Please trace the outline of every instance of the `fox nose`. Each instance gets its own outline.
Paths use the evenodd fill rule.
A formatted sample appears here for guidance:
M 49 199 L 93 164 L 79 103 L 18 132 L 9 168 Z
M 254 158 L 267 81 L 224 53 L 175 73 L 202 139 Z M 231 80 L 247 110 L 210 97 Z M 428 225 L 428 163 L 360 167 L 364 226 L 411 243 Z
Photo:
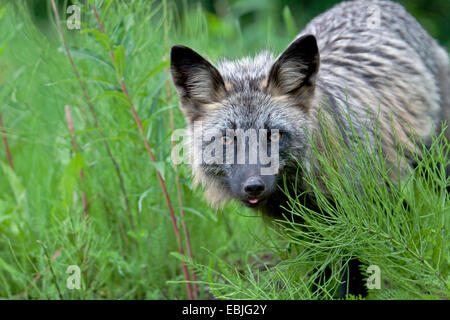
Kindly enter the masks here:
M 255 177 L 250 177 L 246 182 L 244 186 L 244 190 L 247 195 L 255 197 L 259 196 L 264 192 L 265 188 L 264 182 L 259 178 Z

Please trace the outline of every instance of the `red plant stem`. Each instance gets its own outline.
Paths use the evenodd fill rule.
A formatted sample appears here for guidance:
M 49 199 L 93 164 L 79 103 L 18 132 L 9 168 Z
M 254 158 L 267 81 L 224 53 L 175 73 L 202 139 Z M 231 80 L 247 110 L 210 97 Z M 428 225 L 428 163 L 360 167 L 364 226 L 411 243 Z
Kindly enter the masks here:
M 67 121 L 69 130 L 71 134 L 71 138 L 72 144 L 75 150 L 76 150 L 79 154 L 80 150 L 77 144 L 75 135 L 75 131 L 69 105 L 66 105 L 65 108 L 66 119 Z M 85 184 L 84 171 L 82 168 L 79 173 L 81 181 L 82 187 L 82 194 L 83 210 L 85 217 L 86 219 L 88 215 L 88 203 L 86 194 L 85 189 Z
M 178 171 L 177 161 L 174 162 L 175 175 L 175 179 L 178 199 L 180 210 L 180 215 L 182 218 L 182 222 L 183 230 L 189 258 L 193 261 L 193 257 L 190 240 L 187 224 L 185 218 L 185 213 L 183 207 L 183 198 Z M 164 23 L 165 43 L 166 53 L 169 49 L 169 31 L 167 11 L 167 1 L 164 1 Z M 194 297 L 197 301 L 199 297 L 199 293 L 196 274 L 194 270 L 192 270 L 192 275 L 194 291 Z M 166 81 L 167 98 L 170 103 L 172 100 L 172 93 L 171 86 L 169 80 Z M 174 130 L 174 124 L 173 111 L 172 109 L 169 111 L 170 115 L 170 128 L 172 133 Z M 175 141 L 171 140 L 171 144 L 173 150 L 175 147 Z M 164 71 L 168 74 L 168 68 Z
M 1 113 L 0 114 L 0 129 L 2 133 L 3 141 L 5 149 L 6 154 L 10 168 L 14 171 L 14 169 L 12 157 L 10 152 L 8 143 L 5 128 L 4 130 L 4 125 Z
M 176 176 L 175 175 L 177 193 L 180 209 L 180 214 L 182 218 L 182 222 L 183 230 L 189 258 L 193 261 L 193 256 L 192 251 L 189 234 L 187 224 L 185 218 L 185 213 L 183 207 L 183 200 L 178 172 L 178 168 L 176 164 L 174 164 Z M 199 297 L 199 293 L 197 283 L 196 284 L 197 279 L 196 274 L 194 270 L 192 270 L 192 275 L 194 290 L 194 296 L 197 301 Z M 173 114 L 172 110 L 170 110 L 170 121 L 172 133 L 174 131 Z M 175 148 L 175 143 L 176 142 L 172 141 L 172 148 Z
M 175 160 L 174 166 L 175 172 L 175 178 L 178 200 L 180 208 L 180 214 L 182 218 L 182 222 L 183 230 L 189 258 L 193 261 L 193 256 L 192 251 L 189 234 L 187 224 L 185 218 L 185 213 L 183 207 L 183 200 L 181 188 L 180 181 L 178 173 L 178 167 Z M 199 293 L 197 283 L 196 284 L 197 279 L 196 274 L 194 270 L 192 270 L 192 275 L 194 290 L 194 296 L 197 301 L 199 297 Z M 172 133 L 174 130 L 174 123 L 173 112 L 174 111 L 170 110 L 170 126 Z M 169 81 L 168 83 L 167 81 L 168 99 L 171 100 L 171 90 Z M 172 140 L 172 149 L 175 148 L 175 141 Z
M 180 254 L 184 256 L 185 255 L 179 232 L 173 207 L 163 178 L 158 170 L 156 170 L 157 177 L 163 192 L 169 211 L 174 231 Z M 152 151 L 149 143 L 144 133 L 141 121 L 132 102 L 131 98 L 126 88 L 123 77 L 120 77 L 120 83 L 121 87 L 124 94 L 130 102 L 130 106 L 136 123 L 138 127 L 140 134 L 144 142 L 147 152 L 150 157 L 152 162 L 156 163 L 156 159 Z M 189 272 L 186 264 L 183 260 L 182 264 L 186 282 L 189 299 L 192 300 L 193 298 L 191 285 L 190 280 Z M 105 31 L 97 11 L 94 5 L 91 5 L 93 11 L 100 29 L 101 33 L 106 35 Z M 114 66 L 117 72 L 117 66 L 114 54 L 111 49 L 109 52 Z
M 124 200 L 126 208 L 128 214 L 128 218 L 130 226 L 133 230 L 134 226 L 131 211 L 123 178 L 120 168 L 117 162 L 112 154 L 110 147 L 105 137 L 103 132 L 100 128 L 99 122 L 97 118 L 95 110 L 90 99 L 84 82 L 81 78 L 77 68 L 73 60 L 71 55 L 66 41 L 64 35 L 58 12 L 55 4 L 54 0 L 51 0 L 52 5 L 56 20 L 60 35 L 65 48 L 66 54 L 69 60 L 76 77 L 79 82 L 88 105 L 94 121 L 94 125 L 98 130 L 108 155 L 114 167 L 119 180 L 120 187 Z

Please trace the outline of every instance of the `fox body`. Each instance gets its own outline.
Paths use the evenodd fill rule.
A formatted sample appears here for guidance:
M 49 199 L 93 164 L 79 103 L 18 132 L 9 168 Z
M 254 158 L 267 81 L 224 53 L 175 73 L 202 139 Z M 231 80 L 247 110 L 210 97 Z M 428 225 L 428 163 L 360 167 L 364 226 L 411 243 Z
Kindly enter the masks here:
M 311 159 L 309 133 L 314 138 L 320 136 L 320 126 L 318 122 L 318 111 L 324 104 L 323 112 L 339 122 L 340 130 L 346 130 L 346 136 L 363 135 L 363 129 L 373 135 L 371 126 L 363 127 L 361 119 L 377 120 L 381 133 L 383 155 L 388 166 L 394 164 L 396 157 L 396 141 L 411 147 L 411 129 L 424 141 L 428 141 L 433 129 L 440 129 L 441 121 L 449 119 L 449 56 L 438 44 L 401 5 L 386 1 L 353 1 L 341 3 L 312 20 L 280 56 L 275 59 L 272 53 L 265 51 L 253 57 L 246 57 L 236 61 L 222 60 L 216 68 L 193 50 L 183 46 L 173 46 L 171 54 L 171 73 L 188 123 L 187 134 L 192 135 L 195 121 L 201 121 L 203 130 L 217 130 L 225 134 L 227 129 L 267 129 L 269 145 L 271 129 L 279 129 L 279 171 L 272 175 L 259 175 L 260 164 L 212 164 L 198 163 L 192 165 L 194 180 L 203 185 L 207 199 L 214 205 L 235 198 L 250 207 L 257 207 L 271 216 L 279 213 L 284 196 L 277 186 L 283 175 L 293 175 L 298 167 L 297 161 L 310 170 L 318 170 Z M 348 107 L 354 120 L 352 133 L 343 114 L 343 107 Z M 374 24 L 371 19 L 380 18 Z
M 354 134 L 369 144 L 374 137 L 373 126 L 364 126 L 365 120 L 376 121 L 381 133 L 382 152 L 387 166 L 393 165 L 396 158 L 396 142 L 400 143 L 412 150 L 411 132 L 428 142 L 433 130 L 441 130 L 441 121 L 449 120 L 450 98 L 450 75 L 448 54 L 438 44 L 401 5 L 392 2 L 375 0 L 343 2 L 315 18 L 306 27 L 278 57 L 267 51 L 235 61 L 224 60 L 214 66 L 190 48 L 175 45 L 171 52 L 171 72 L 188 125 L 187 134 L 192 137 L 196 121 L 201 121 L 203 130 L 215 130 L 223 133 L 221 140 L 225 144 L 233 144 L 233 138 L 227 135 L 227 129 L 244 129 L 267 130 L 266 149 L 270 150 L 275 139 L 278 145 L 279 162 L 277 174 L 260 175 L 261 163 L 232 163 L 214 164 L 198 163 L 192 165 L 194 180 L 203 185 L 207 199 L 214 205 L 236 198 L 247 206 L 260 209 L 268 215 L 278 215 L 281 211 L 280 207 L 286 200 L 282 191 L 278 188 L 283 176 L 294 178 L 300 162 L 304 168 L 320 176 L 320 170 L 311 157 L 311 140 L 321 136 L 321 129 L 318 118 L 319 110 L 337 123 L 336 127 L 351 139 Z M 353 131 L 344 117 L 344 107 L 350 109 Z M 307 188 L 299 182 L 298 189 Z M 364 130 L 370 134 L 368 138 L 363 135 Z M 411 163 L 412 159 L 406 159 L 405 164 Z M 209 142 L 203 142 L 203 150 Z

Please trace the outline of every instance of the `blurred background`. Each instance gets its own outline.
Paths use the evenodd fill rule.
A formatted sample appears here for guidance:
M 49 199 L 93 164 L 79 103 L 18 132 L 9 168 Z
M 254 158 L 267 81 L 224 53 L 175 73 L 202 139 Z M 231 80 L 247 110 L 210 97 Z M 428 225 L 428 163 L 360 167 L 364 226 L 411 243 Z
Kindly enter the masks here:
M 247 44 L 247 48 L 259 49 L 261 39 L 286 39 L 299 32 L 312 18 L 340 2 L 336 0 L 203 0 L 199 1 L 175 0 L 173 3 L 180 12 L 187 7 L 201 6 L 205 11 L 210 33 L 215 36 L 219 36 L 229 41 L 236 40 L 236 32 L 240 31 Z M 450 49 L 450 1 L 444 0 L 400 0 L 399 2 L 417 19 L 426 30 L 444 46 Z M 35 22 L 44 25 L 48 23 L 48 15 L 51 11 L 47 0 L 28 0 L 27 2 Z M 72 3 L 72 1 L 58 0 L 59 5 L 63 6 Z M 289 10 L 293 21 L 286 21 L 291 19 L 288 12 Z

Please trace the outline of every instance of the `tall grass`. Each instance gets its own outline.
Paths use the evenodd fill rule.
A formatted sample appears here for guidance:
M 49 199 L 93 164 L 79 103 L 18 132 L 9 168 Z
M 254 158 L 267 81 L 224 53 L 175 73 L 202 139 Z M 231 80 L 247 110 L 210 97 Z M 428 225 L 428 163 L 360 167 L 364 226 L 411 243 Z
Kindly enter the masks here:
M 40 29 L 32 20 L 25 2 L 4 3 L 5 13 L 0 21 L 2 32 L 1 45 L 5 47 L 1 59 L 0 93 L 4 135 L 8 140 L 15 171 L 9 169 L 3 144 L 0 153 L 2 164 L 0 184 L 0 296 L 6 298 L 59 298 L 58 285 L 63 298 L 157 298 L 161 299 L 188 298 L 185 285 L 171 284 L 166 281 L 184 279 L 181 262 L 169 253 L 179 251 L 169 215 L 156 175 L 158 170 L 166 182 L 171 199 L 177 199 L 174 168 L 170 156 L 170 110 L 173 114 L 174 128 L 184 127 L 184 121 L 175 101 L 167 101 L 167 49 L 164 43 L 164 27 L 163 8 L 160 2 L 139 1 L 131 4 L 124 2 L 95 3 L 114 50 L 121 46 L 124 50 L 124 81 L 142 124 L 143 135 L 155 154 L 156 164 L 150 160 L 129 106 L 123 97 L 108 50 L 96 39 L 98 26 L 90 6 L 82 6 L 82 31 L 64 31 L 69 49 L 97 116 L 98 126 L 92 119 L 88 103 L 64 51 L 51 10 L 47 27 Z M 192 230 L 190 238 L 195 260 L 207 262 L 210 256 L 203 247 L 226 256 L 255 241 L 248 232 L 256 227 L 239 214 L 231 214 L 242 209 L 234 204 L 217 213 L 204 204 L 201 191 L 192 189 L 187 167 L 178 167 L 178 172 L 183 201 L 184 218 L 180 217 L 178 201 L 173 201 L 177 224 L 184 222 Z M 170 44 L 182 38 L 195 39 L 207 26 L 205 16 L 199 8 L 186 8 L 180 12 L 169 2 Z M 82 272 L 82 290 L 68 290 L 65 285 L 68 265 L 78 265 Z M 106 140 L 122 174 L 133 222 L 131 226 L 116 170 L 103 145 Z M 88 224 L 85 223 L 82 195 L 84 190 L 89 202 Z M 74 131 L 68 129 L 65 108 L 69 104 Z M 213 44 L 198 37 L 198 44 L 190 43 L 204 50 Z M 200 286 L 200 298 L 210 297 L 206 287 Z M 192 22 L 187 29 L 178 19 L 179 15 Z M 79 151 L 72 143 L 72 136 L 76 139 Z M 84 186 L 79 174 L 82 169 L 84 173 Z M 60 250 L 60 255 L 52 260 L 52 255 Z M 263 233 L 262 222 L 256 229 Z M 180 228 L 180 237 L 184 237 L 184 229 Z

